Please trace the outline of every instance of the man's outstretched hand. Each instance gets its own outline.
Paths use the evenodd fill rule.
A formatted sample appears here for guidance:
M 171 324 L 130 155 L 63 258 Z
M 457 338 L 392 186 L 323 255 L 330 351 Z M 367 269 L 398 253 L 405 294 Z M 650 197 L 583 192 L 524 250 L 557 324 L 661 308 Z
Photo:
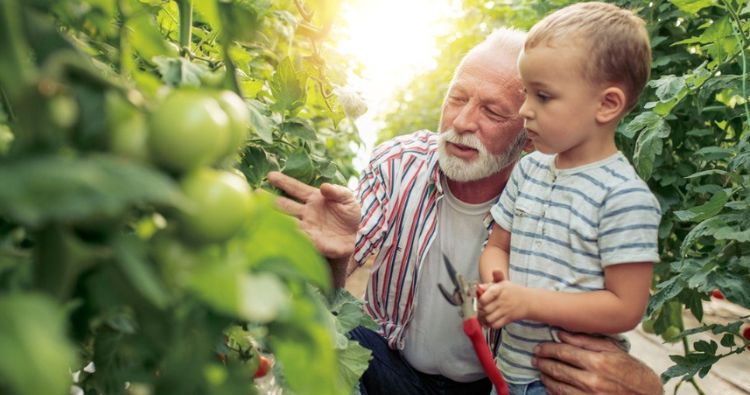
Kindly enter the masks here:
M 293 217 L 297 218 L 300 228 L 307 233 L 320 253 L 331 260 L 338 260 L 349 257 L 353 253 L 356 235 L 360 220 L 361 210 L 360 206 L 352 192 L 346 187 L 325 183 L 321 185 L 319 189 L 303 183 L 279 172 L 270 172 L 267 177 L 270 183 L 292 198 L 278 197 L 276 202 L 280 209 Z
M 649 368 L 641 362 L 616 346 L 611 340 L 593 337 L 588 335 L 559 332 L 561 343 L 541 343 L 535 353 L 535 366 L 541 371 L 541 379 L 549 394 L 603 394 L 618 395 L 623 394 L 660 395 L 663 391 L 659 377 Z

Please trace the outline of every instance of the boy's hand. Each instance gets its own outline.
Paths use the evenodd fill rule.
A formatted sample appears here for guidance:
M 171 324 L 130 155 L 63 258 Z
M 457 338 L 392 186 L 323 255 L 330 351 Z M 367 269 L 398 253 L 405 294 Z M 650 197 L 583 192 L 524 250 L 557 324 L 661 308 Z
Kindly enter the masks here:
M 488 285 L 486 284 L 479 285 L 483 292 L 482 296 L 478 300 L 478 318 L 483 325 L 498 329 L 510 322 L 528 317 L 528 297 L 526 296 L 528 289 L 503 279 L 501 274 L 498 278 L 493 271 L 493 279 L 500 281 Z

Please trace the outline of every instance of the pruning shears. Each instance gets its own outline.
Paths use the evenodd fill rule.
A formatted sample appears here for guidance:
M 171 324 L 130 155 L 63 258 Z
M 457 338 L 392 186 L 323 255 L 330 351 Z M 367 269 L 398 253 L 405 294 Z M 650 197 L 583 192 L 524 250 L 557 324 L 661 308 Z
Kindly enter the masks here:
M 451 280 L 454 285 L 454 290 L 450 293 L 442 284 L 438 284 L 438 287 L 444 297 L 450 304 L 461 307 L 460 315 L 463 319 L 463 331 L 471 341 L 474 350 L 487 376 L 493 384 L 496 390 L 499 395 L 509 395 L 509 390 L 507 384 L 494 363 L 494 359 L 487 343 L 483 332 L 477 317 L 476 302 L 476 298 L 481 296 L 482 291 L 473 284 L 467 281 L 461 274 L 457 274 L 449 259 L 443 254 L 443 260 Z

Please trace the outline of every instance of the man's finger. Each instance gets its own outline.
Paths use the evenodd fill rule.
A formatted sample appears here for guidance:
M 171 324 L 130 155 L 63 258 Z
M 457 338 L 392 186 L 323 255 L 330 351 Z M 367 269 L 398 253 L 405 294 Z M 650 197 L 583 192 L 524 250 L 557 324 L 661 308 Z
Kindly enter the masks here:
M 541 374 L 540 378 L 545 387 L 546 393 L 553 395 L 576 395 L 585 394 L 585 393 L 574 387 L 566 383 L 556 380 L 553 378 L 544 374 Z
M 535 356 L 541 362 L 544 358 L 557 360 L 580 368 L 586 368 L 586 361 L 581 361 L 588 357 L 583 353 L 590 353 L 590 352 L 568 344 L 548 342 L 539 344 L 534 350 Z
M 300 218 L 302 213 L 304 209 L 303 205 L 293 200 L 283 197 L 276 197 L 276 203 L 277 207 L 282 211 L 288 214 L 297 218 Z
M 303 183 L 291 177 L 287 176 L 280 172 L 273 171 L 268 173 L 267 177 L 269 182 L 274 186 L 280 189 L 289 195 L 304 202 L 305 202 L 310 195 L 316 191 L 316 188 Z
M 352 199 L 353 195 L 351 191 L 347 188 L 342 186 L 328 183 L 323 183 L 320 187 L 321 192 L 325 198 L 339 203 L 343 203 Z
M 563 331 L 560 331 L 558 335 L 561 341 L 571 345 L 593 351 L 616 351 L 621 350 L 608 338 L 604 338 L 594 337 L 589 335 L 575 334 Z

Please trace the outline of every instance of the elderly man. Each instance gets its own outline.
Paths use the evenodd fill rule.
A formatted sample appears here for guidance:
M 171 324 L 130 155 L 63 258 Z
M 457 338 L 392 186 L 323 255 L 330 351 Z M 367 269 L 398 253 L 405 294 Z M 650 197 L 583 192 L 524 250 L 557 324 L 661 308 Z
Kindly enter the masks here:
M 343 286 L 348 275 L 375 253 L 375 258 L 365 295 L 366 309 L 381 327 L 376 333 L 361 327 L 353 331 L 353 337 L 373 351 L 374 357 L 361 382 L 363 392 L 369 394 L 488 394 L 491 388 L 467 338 L 463 334 L 457 309 L 438 295 L 437 283 L 450 283 L 441 259 L 444 253 L 468 280 L 478 280 L 478 262 L 483 243 L 488 235 L 488 211 L 501 193 L 521 152 L 528 145 L 518 111 L 525 98 L 515 64 L 526 34 L 513 30 L 500 30 L 468 53 L 456 71 L 443 105 L 439 133 L 419 132 L 389 141 L 376 149 L 368 166 L 363 172 L 356 199 L 345 187 L 326 184 L 316 189 L 278 173 L 269 173 L 269 181 L 295 199 L 279 198 L 278 203 L 283 210 L 298 218 L 301 228 L 308 233 L 318 249 L 330 260 L 336 286 Z M 542 373 L 542 380 L 550 393 L 661 393 L 660 381 L 652 371 L 607 340 L 562 333 L 560 343 L 543 344 L 536 351 L 536 365 Z

